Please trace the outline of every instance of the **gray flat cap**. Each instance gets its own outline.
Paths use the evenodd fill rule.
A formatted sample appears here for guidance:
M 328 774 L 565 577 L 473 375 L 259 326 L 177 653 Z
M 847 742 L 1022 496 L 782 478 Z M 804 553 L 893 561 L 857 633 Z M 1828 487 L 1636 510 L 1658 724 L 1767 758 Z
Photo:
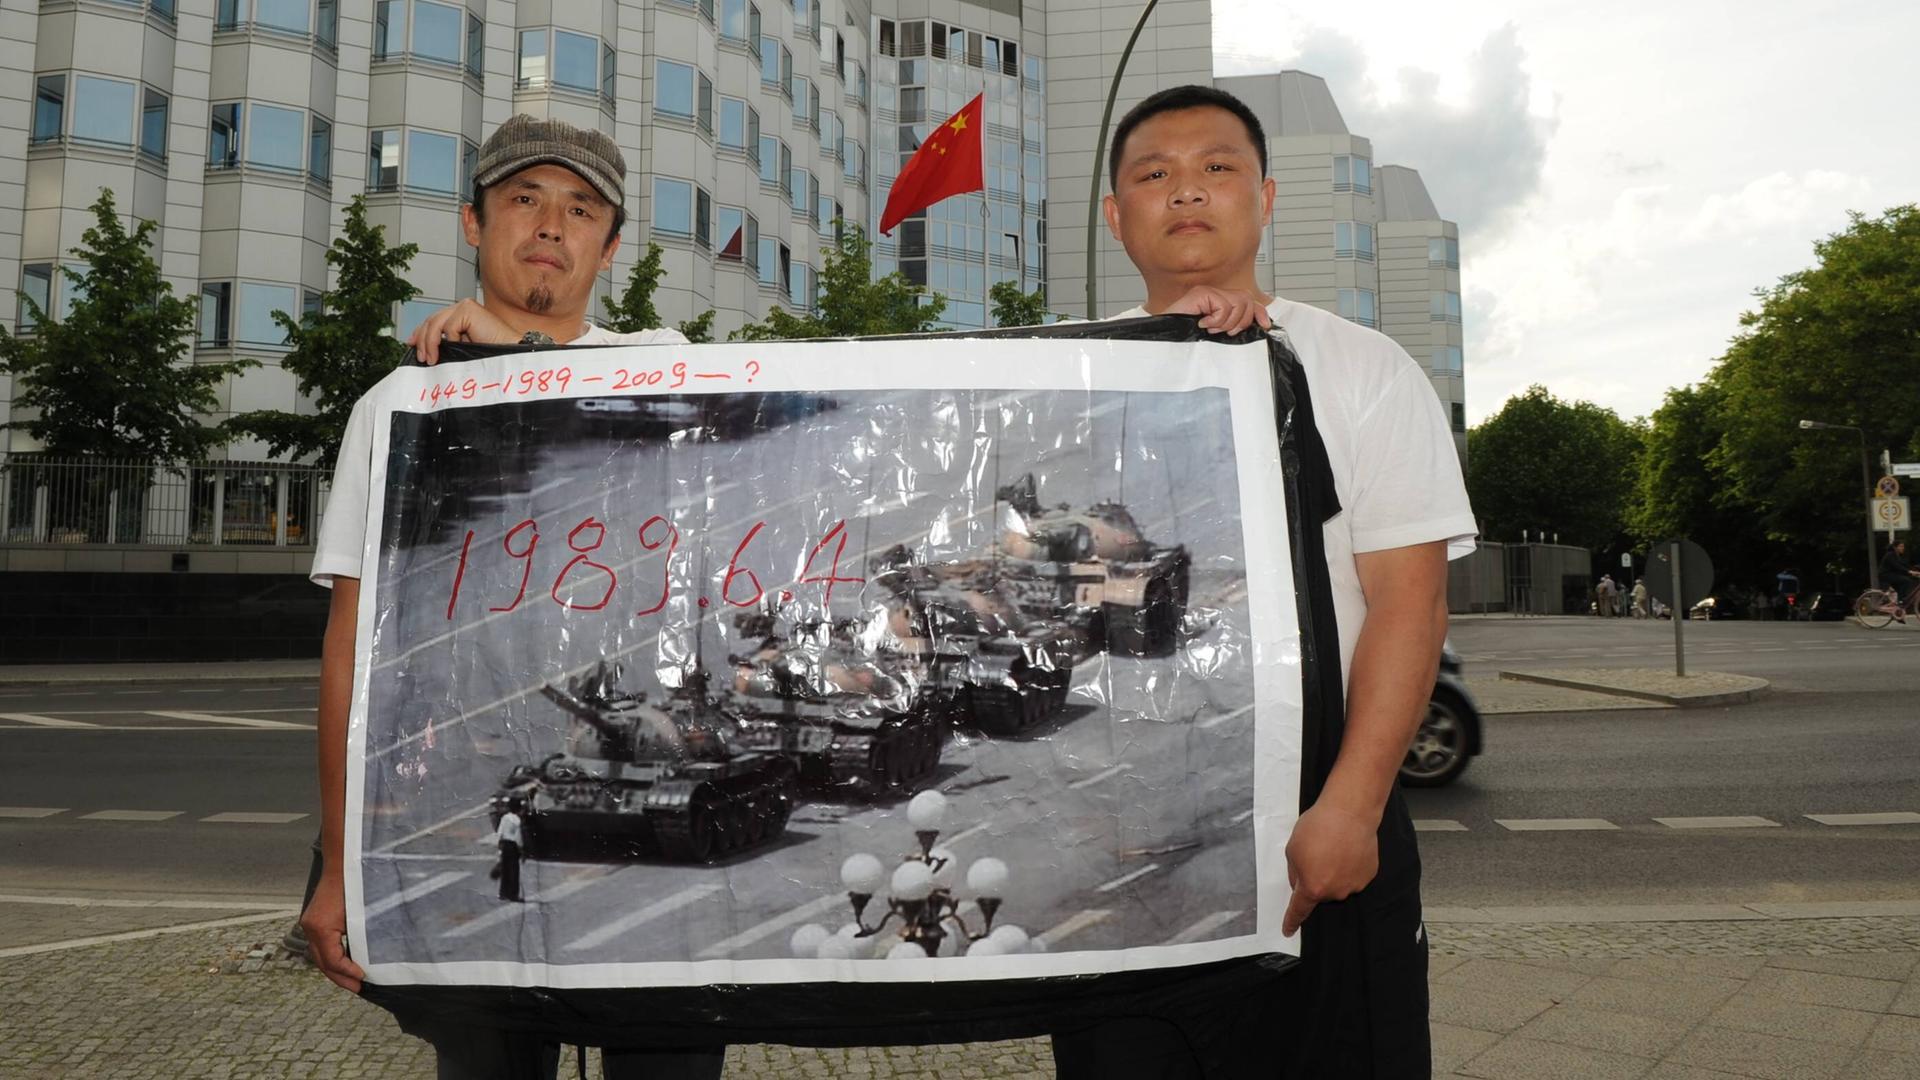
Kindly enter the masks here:
M 582 177 L 609 202 L 618 207 L 624 206 L 624 178 L 626 171 L 624 159 L 612 139 L 600 131 L 580 128 L 559 120 L 537 118 L 520 113 L 505 121 L 486 141 L 480 151 L 473 179 L 475 187 L 490 185 L 534 164 L 550 163 L 564 166 Z

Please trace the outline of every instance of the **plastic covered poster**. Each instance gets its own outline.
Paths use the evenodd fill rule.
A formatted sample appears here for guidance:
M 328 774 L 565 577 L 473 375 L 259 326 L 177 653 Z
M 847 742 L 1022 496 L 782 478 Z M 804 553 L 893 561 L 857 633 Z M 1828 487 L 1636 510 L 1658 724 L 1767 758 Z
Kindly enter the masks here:
M 372 983 L 580 989 L 1001 980 L 1136 971 L 1298 950 L 1278 929 L 1288 894 L 1283 852 L 1302 792 L 1302 656 L 1276 391 L 1268 344 L 1049 337 L 937 338 L 512 351 L 392 373 L 373 393 L 374 442 L 349 752 L 346 871 L 350 946 Z

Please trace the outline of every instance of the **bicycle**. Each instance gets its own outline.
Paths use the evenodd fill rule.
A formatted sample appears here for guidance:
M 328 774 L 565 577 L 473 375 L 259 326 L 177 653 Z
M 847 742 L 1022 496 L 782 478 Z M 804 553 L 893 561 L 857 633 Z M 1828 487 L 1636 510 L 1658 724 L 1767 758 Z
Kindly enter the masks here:
M 1920 586 L 1916 586 L 1903 602 L 1893 587 L 1869 588 L 1859 595 L 1853 603 L 1853 618 L 1864 627 L 1876 629 L 1883 628 L 1896 620 L 1904 624 L 1908 613 L 1920 616 Z

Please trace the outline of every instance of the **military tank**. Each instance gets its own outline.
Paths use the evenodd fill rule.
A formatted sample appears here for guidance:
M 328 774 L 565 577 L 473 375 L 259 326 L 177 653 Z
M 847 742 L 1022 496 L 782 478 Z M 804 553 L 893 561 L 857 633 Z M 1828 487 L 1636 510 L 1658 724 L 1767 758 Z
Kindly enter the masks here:
M 573 718 L 565 748 L 536 764 L 515 766 L 491 804 L 495 825 L 509 804 L 522 806 L 523 850 L 529 858 L 634 858 L 651 852 L 675 861 L 702 862 L 761 846 L 782 834 L 792 810 L 796 781 L 795 763 L 782 749 L 779 727 L 740 716 L 727 701 L 708 695 L 704 672 L 698 670 L 656 705 L 643 694 L 619 690 L 620 666 L 603 661 L 585 675 L 563 686 L 547 683 L 540 692 Z
M 744 639 L 757 643 L 747 652 L 729 658 L 735 669 L 734 690 L 747 717 L 780 727 L 783 751 L 793 758 L 803 784 L 837 794 L 868 797 L 911 789 L 936 774 L 948 730 L 945 718 L 925 693 L 924 680 L 908 659 L 887 649 L 872 636 L 870 620 L 810 621 L 784 625 L 771 611 L 737 615 L 734 623 Z

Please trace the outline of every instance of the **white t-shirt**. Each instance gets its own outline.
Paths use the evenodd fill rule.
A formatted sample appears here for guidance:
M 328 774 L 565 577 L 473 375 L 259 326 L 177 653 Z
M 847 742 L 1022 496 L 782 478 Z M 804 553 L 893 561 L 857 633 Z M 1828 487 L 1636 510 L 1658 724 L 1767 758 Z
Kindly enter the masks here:
M 495 837 L 495 843 L 511 842 L 517 844 L 522 844 L 523 838 L 522 821 L 518 815 L 509 810 L 502 814 Z
M 310 579 L 330 589 L 334 576 L 357 578 L 361 576 L 373 448 L 373 416 L 364 396 L 352 410 L 337 460 L 332 485 L 316 543 Z M 592 326 L 567 345 L 643 345 L 688 344 L 688 339 L 676 329 L 655 329 L 623 334 Z
M 1267 307 L 1274 325 L 1284 330 L 1307 375 L 1316 424 L 1329 457 L 1341 512 L 1323 525 L 1324 541 L 1338 627 L 1343 685 L 1368 611 L 1353 555 L 1446 540 L 1450 560 L 1472 552 L 1477 531 L 1447 419 L 1423 369 L 1391 338 L 1319 308 L 1277 298 Z M 1116 318 L 1146 316 L 1145 307 L 1135 307 Z

